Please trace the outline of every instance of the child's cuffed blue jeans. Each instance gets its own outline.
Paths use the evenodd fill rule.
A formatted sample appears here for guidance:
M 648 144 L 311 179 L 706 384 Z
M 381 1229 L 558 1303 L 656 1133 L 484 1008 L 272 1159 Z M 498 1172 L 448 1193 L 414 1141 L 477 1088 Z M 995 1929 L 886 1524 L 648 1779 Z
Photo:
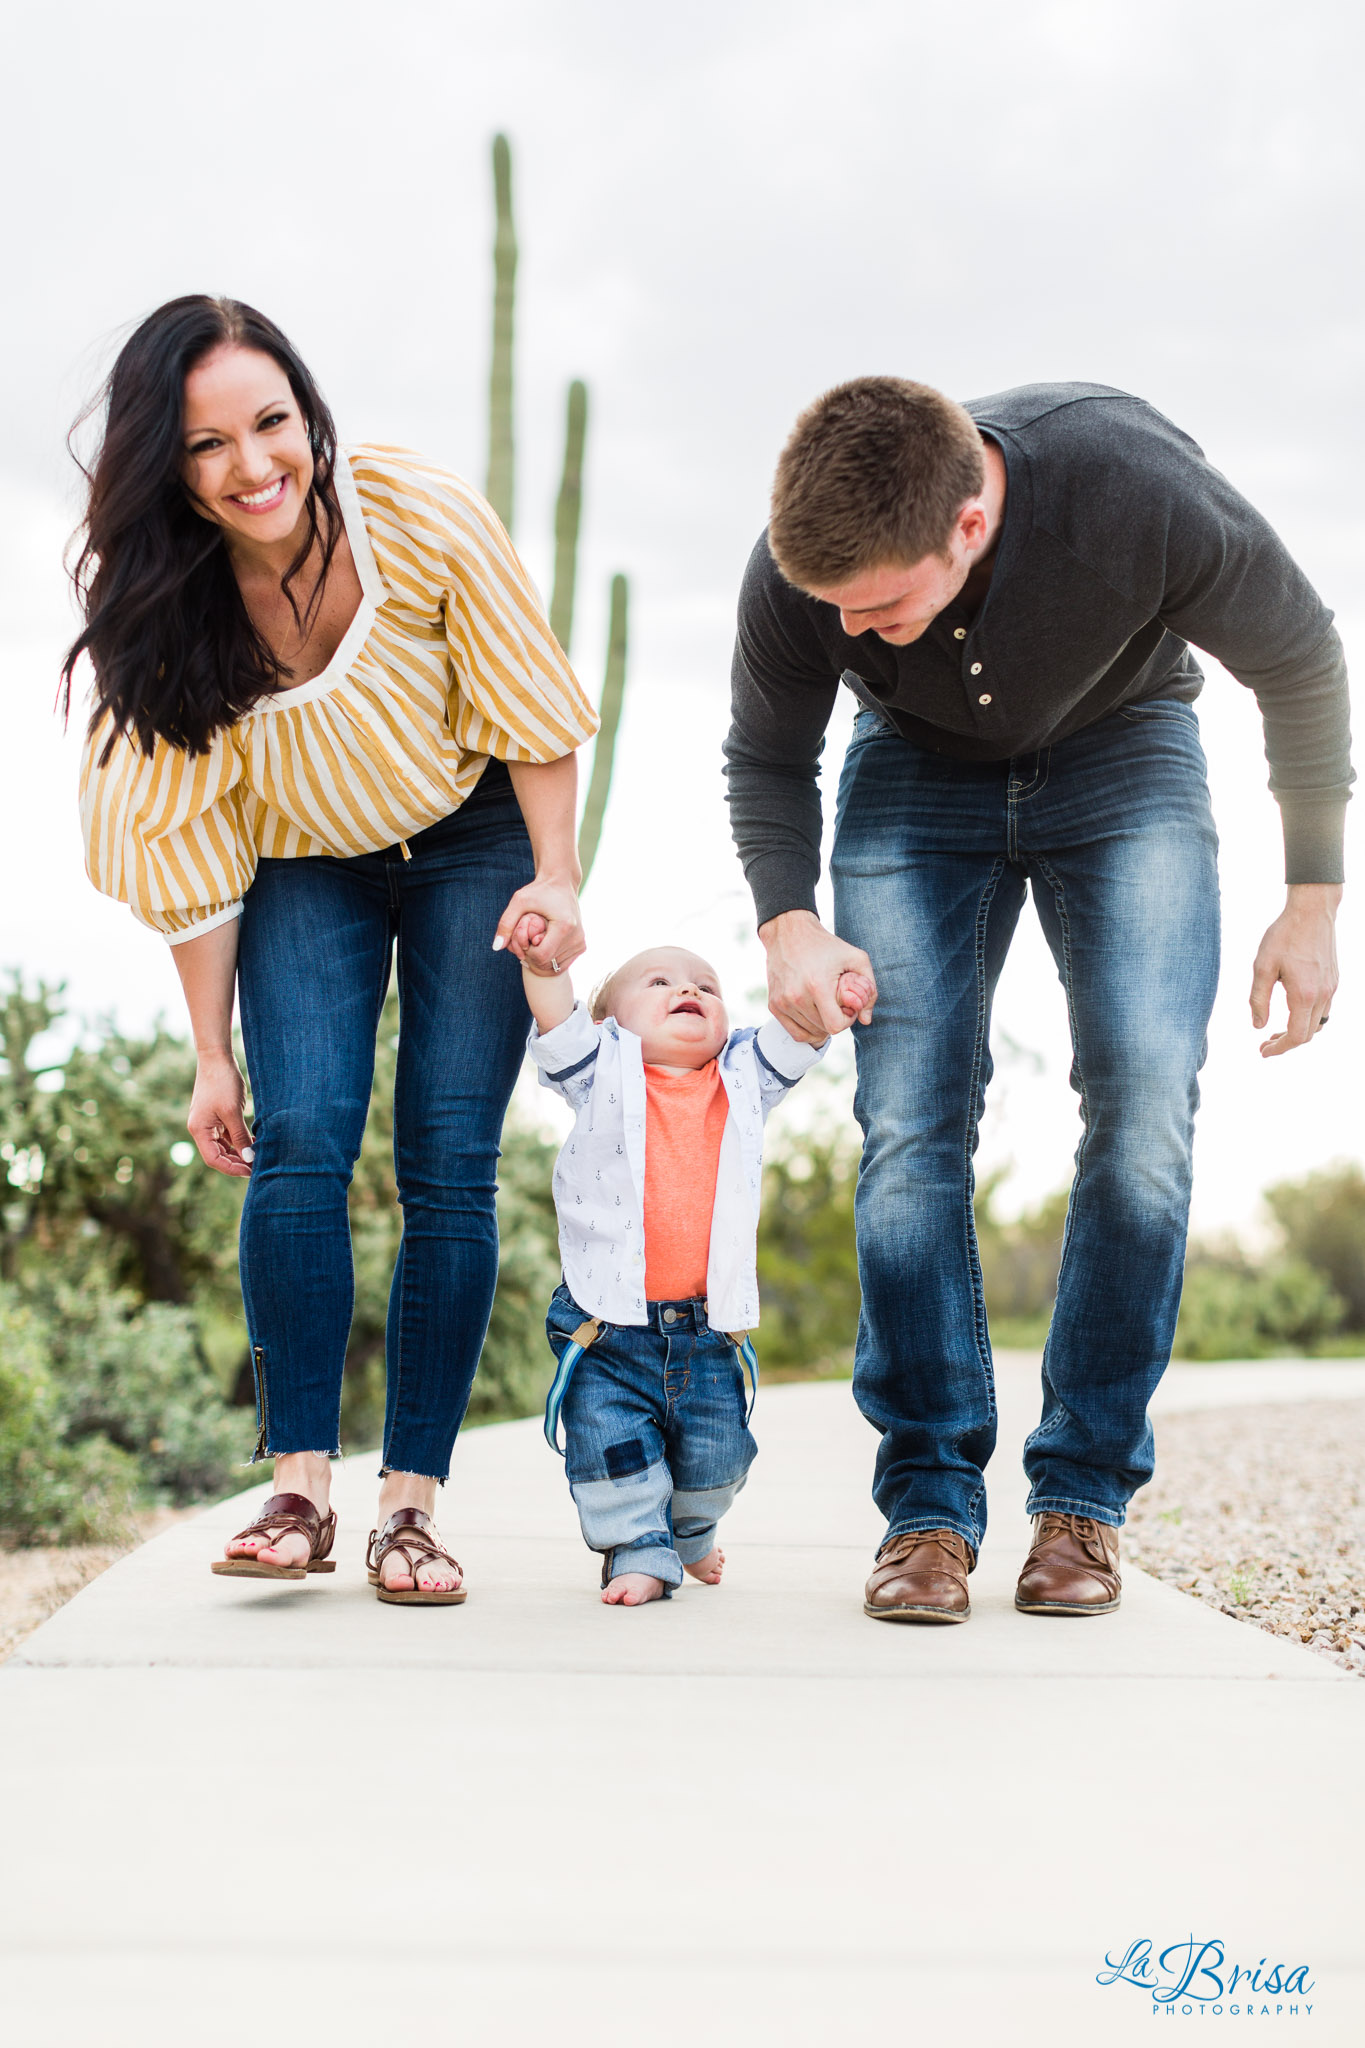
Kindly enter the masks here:
M 653 1575 L 671 1589 L 681 1583 L 684 1565 L 700 1562 L 714 1546 L 717 1524 L 744 1484 L 757 1448 L 749 1429 L 745 1371 L 735 1341 L 707 1323 L 704 1301 L 650 1302 L 648 1326 L 606 1325 L 575 1365 L 563 1400 L 566 1470 L 586 1544 L 605 1555 L 604 1580 L 630 1571 Z M 559 1360 L 587 1316 L 563 1284 L 551 1297 L 546 1332 Z

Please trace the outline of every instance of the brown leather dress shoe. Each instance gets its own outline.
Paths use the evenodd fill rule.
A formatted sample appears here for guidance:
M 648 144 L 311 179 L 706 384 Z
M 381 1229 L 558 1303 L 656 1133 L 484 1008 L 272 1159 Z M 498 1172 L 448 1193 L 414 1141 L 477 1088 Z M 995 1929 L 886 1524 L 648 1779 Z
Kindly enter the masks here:
M 1088 1516 L 1047 1512 L 1034 1516 L 1033 1544 L 1019 1579 L 1015 1599 L 1016 1609 L 1030 1613 L 1084 1615 L 1112 1612 L 1120 1605 L 1119 1531 Z
M 970 1617 L 967 1577 L 975 1564 L 975 1556 L 963 1538 L 948 1528 L 911 1532 L 890 1539 L 881 1547 L 865 1591 L 864 1611 L 869 1617 L 899 1622 L 961 1623 Z

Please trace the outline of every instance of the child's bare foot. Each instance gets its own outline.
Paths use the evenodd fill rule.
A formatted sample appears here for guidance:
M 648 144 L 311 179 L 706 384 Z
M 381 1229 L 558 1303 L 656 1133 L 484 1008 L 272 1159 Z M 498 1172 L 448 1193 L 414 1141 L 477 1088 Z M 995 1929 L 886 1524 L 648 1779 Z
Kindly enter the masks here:
M 690 1575 L 704 1584 L 715 1585 L 721 1582 L 725 1561 L 724 1553 L 716 1546 L 705 1557 L 693 1563 L 685 1564 L 684 1569 Z
M 607 1604 L 637 1605 L 660 1599 L 665 1591 L 664 1582 L 654 1576 L 636 1572 L 628 1572 L 612 1578 L 602 1591 L 602 1601 Z

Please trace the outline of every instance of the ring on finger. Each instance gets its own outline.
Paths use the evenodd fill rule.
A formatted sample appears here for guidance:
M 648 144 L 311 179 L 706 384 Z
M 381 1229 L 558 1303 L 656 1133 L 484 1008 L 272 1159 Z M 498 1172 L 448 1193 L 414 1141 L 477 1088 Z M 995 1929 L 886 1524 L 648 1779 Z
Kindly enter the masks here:
M 552 956 L 551 963 L 552 972 L 557 975 L 562 971 L 558 959 Z

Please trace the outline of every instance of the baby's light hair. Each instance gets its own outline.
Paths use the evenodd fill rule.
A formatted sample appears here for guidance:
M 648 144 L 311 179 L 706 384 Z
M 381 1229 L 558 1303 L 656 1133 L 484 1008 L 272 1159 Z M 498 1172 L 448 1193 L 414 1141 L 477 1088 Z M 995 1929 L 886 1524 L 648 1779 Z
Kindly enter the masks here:
M 602 1022 L 610 1014 L 612 987 L 617 970 L 612 970 L 597 985 L 592 992 L 589 1001 L 589 1013 L 593 1022 Z

